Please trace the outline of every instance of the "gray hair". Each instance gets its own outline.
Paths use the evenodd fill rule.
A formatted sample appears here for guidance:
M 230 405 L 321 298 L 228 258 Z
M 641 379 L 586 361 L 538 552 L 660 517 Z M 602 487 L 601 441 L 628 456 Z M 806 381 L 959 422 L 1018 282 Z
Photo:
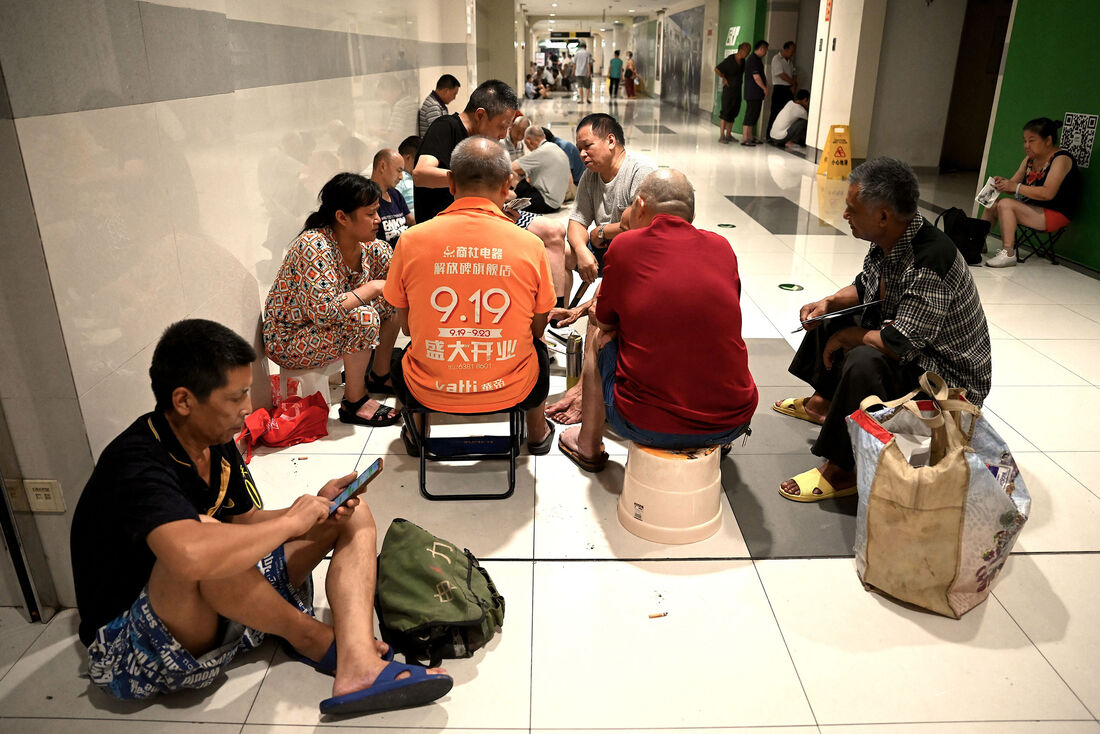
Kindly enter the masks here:
M 466 138 L 456 146 L 451 157 L 450 168 L 457 188 L 498 188 L 511 178 L 511 163 L 508 155 L 496 140 L 479 135 Z
M 545 133 L 541 127 L 537 125 L 530 125 L 527 129 L 524 136 L 526 138 L 536 138 L 542 140 L 546 139 Z
M 919 194 L 919 185 L 913 169 L 905 162 L 887 157 L 877 157 L 866 161 L 854 169 L 849 176 L 849 183 L 860 185 L 860 191 L 858 197 L 861 202 L 884 205 L 890 209 L 901 219 L 910 219 L 917 213 Z
M 658 214 L 668 214 L 681 217 L 689 222 L 693 222 L 695 211 L 695 202 L 694 189 L 684 174 L 676 169 L 660 169 L 649 174 L 642 182 L 637 190 L 636 195 L 644 199 L 648 208 Z

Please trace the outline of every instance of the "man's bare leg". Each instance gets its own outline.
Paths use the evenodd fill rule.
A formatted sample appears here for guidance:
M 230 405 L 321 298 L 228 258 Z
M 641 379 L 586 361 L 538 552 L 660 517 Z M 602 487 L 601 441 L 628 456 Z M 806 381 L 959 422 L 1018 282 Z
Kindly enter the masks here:
M 536 444 L 546 439 L 548 433 L 553 430 L 546 424 L 546 408 L 545 401 L 539 405 L 526 411 L 525 416 L 527 430 L 528 444 Z
M 566 244 L 564 227 L 556 221 L 541 216 L 535 218 L 529 226 L 527 230 L 540 238 L 547 250 L 551 273 L 555 288 L 556 297 L 568 297 L 571 281 L 566 265 Z
M 253 628 L 282 637 L 305 655 L 322 657 L 332 640 L 331 629 L 319 621 L 303 613 L 283 599 L 258 570 L 253 567 L 242 573 L 222 579 L 199 581 L 190 580 L 172 573 L 164 564 L 156 562 L 148 583 L 150 600 L 154 610 L 180 644 L 194 655 L 199 656 L 212 649 L 218 642 L 219 615 L 239 622 Z
M 545 415 L 555 422 L 562 425 L 571 425 L 580 422 L 582 418 L 582 381 L 567 390 L 561 399 L 546 406 Z
M 582 389 L 581 409 L 581 427 L 571 428 L 562 433 L 561 442 L 567 447 L 576 451 L 585 459 L 594 459 L 600 455 L 604 425 L 606 414 L 603 397 L 602 380 L 598 365 L 598 350 L 615 336 L 601 331 L 595 324 L 590 322 L 587 333 L 584 360 L 580 385 Z

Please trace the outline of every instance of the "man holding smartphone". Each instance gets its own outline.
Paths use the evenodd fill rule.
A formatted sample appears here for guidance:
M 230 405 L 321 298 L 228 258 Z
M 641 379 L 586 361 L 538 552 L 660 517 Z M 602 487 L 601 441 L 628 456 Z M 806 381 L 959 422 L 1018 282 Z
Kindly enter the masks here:
M 354 497 L 329 516 L 333 498 L 355 478 L 354 473 L 327 482 L 316 495 L 304 494 L 286 509 L 267 510 L 233 440 L 249 412 L 254 349 L 238 335 L 220 324 L 195 318 L 170 325 L 157 344 L 149 371 L 157 409 L 137 420 L 105 448 L 76 508 L 71 535 L 72 564 L 80 618 L 79 636 L 89 652 L 89 675 L 94 684 L 122 700 L 142 699 L 212 684 L 236 654 L 257 647 L 268 633 L 287 641 L 289 655 L 334 678 L 332 697 L 321 702 L 322 713 L 365 713 L 430 702 L 447 693 L 454 681 L 441 669 L 427 670 L 392 662 L 392 653 L 373 637 L 376 531 L 370 510 Z M 326 584 L 334 621 L 332 627 L 313 617 L 312 571 L 331 552 Z

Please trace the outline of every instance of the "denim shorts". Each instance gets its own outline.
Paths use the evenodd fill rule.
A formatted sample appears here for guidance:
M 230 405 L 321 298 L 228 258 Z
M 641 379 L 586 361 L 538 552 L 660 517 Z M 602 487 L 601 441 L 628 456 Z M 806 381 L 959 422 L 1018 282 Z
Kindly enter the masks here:
M 225 632 L 218 647 L 196 658 L 176 640 L 151 607 L 147 585 L 129 609 L 97 631 L 96 638 L 89 647 L 89 676 L 93 683 L 119 699 L 138 700 L 191 688 L 203 688 L 214 682 L 237 653 L 258 647 L 264 641 L 264 633 L 229 620 L 225 620 Z M 294 588 L 288 576 L 284 548 L 280 546 L 258 563 L 257 568 L 281 596 L 304 613 L 313 615 L 313 588 L 311 579 L 307 579 L 301 588 Z
M 607 423 L 622 438 L 642 445 L 666 449 L 680 449 L 722 445 L 730 443 L 742 434 L 750 424 L 746 423 L 726 431 L 710 434 L 674 434 L 657 432 L 636 427 L 627 421 L 616 409 L 614 403 L 614 390 L 618 352 L 618 341 L 612 340 L 599 349 L 597 361 L 601 376 Z

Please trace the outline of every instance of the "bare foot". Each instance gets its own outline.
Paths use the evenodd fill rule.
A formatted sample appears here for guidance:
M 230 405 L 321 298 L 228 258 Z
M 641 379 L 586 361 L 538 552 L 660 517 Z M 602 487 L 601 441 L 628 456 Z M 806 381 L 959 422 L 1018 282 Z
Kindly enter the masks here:
M 333 698 L 365 689 L 373 685 L 378 676 L 389 663 L 378 659 L 371 662 L 376 662 L 377 666 L 372 664 L 369 669 L 357 674 L 350 673 L 344 674 L 338 669 L 332 692 Z M 431 675 L 448 673 L 445 668 L 429 668 L 426 672 Z M 408 678 L 412 673 L 404 671 L 397 676 L 395 680 L 402 680 Z
M 372 398 L 365 402 L 356 413 L 357 416 L 366 420 L 372 419 L 378 409 L 382 404 L 378 401 Z M 389 415 L 391 415 L 395 412 L 393 408 L 389 408 Z
M 822 425 L 832 402 L 825 399 L 816 393 L 813 395 L 803 399 L 803 409 L 813 422 Z M 775 408 L 780 409 L 785 399 L 781 399 L 774 402 Z
M 822 476 L 836 491 L 848 490 L 856 484 L 856 476 L 854 472 L 840 468 L 832 462 L 827 460 L 819 469 Z M 796 480 L 792 478 L 781 483 L 780 488 L 784 493 L 794 496 L 799 496 L 801 491 Z M 821 494 L 815 490 L 814 494 Z
M 581 429 L 579 428 L 570 428 L 562 432 L 560 439 L 562 445 L 578 454 L 586 460 L 593 461 L 600 455 L 601 449 L 599 445 L 581 447 L 579 440 Z
M 560 400 L 547 406 L 545 411 L 548 418 L 561 425 L 573 425 L 581 422 L 581 386 L 579 382 L 568 390 Z

